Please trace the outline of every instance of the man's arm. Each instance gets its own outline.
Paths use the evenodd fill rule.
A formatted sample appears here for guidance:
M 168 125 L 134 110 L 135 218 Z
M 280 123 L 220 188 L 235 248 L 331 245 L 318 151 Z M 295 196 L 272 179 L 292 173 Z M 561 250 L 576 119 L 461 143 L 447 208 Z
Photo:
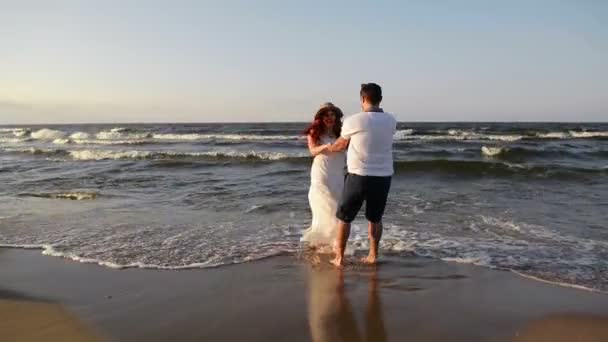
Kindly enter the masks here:
M 308 145 L 309 151 L 312 156 L 315 156 L 322 153 L 327 150 L 328 150 L 331 145 L 329 144 L 322 144 L 324 145 L 319 144 L 315 141 L 314 140 L 311 135 L 308 135 L 307 139 L 308 141 Z
M 331 152 L 341 152 L 345 150 L 348 146 L 350 139 L 346 139 L 342 137 L 340 137 L 327 149 Z

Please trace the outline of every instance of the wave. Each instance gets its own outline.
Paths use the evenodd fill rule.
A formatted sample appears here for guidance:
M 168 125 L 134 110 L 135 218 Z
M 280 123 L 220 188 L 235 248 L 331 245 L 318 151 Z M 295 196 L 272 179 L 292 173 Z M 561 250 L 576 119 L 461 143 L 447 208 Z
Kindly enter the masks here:
M 595 132 L 585 131 L 577 132 L 579 131 L 570 131 L 569 133 L 572 137 L 577 138 L 591 138 L 604 137 L 608 137 L 608 131 Z
M 571 130 L 567 132 L 562 131 L 542 133 L 536 133 L 535 137 L 543 139 L 586 139 L 601 138 L 608 137 L 608 131 L 577 131 Z
M 14 136 L 19 137 L 27 135 L 31 133 L 31 130 L 28 128 L 20 128 L 16 127 L 18 128 L 0 128 L 0 134 L 3 133 L 12 133 Z
M 564 132 L 549 132 L 547 133 L 538 133 L 537 132 L 536 137 L 540 138 L 553 139 L 567 139 L 569 136 L 570 135 Z
M 60 140 L 53 141 L 53 143 L 58 144 L 67 144 L 65 143 L 80 145 L 138 145 L 153 144 L 154 141 L 147 139 L 142 139 L 120 140 L 114 140 L 92 139 L 68 139 L 65 141 L 62 139 Z
M 166 265 L 150 264 L 139 262 L 135 262 L 126 264 L 122 264 L 94 258 L 85 257 L 69 252 L 61 251 L 57 249 L 52 245 L 48 244 L 0 244 L 0 248 L 31 249 L 41 249 L 43 255 L 59 257 L 86 264 L 95 264 L 114 269 L 123 269 L 134 268 L 164 270 L 182 270 L 193 269 L 212 268 L 255 261 L 277 256 L 286 253 L 282 251 L 278 251 L 274 253 L 261 255 L 253 257 L 249 256 L 239 259 L 232 259 L 231 261 L 219 262 L 211 260 L 203 262 L 171 266 Z
M 90 134 L 85 132 L 75 132 L 70 135 L 69 138 L 73 140 L 85 140 L 90 138 Z
M 58 139 L 64 139 L 67 135 L 66 133 L 62 131 L 43 128 L 30 134 L 33 139 L 42 140 L 52 141 Z
M 27 138 L 0 138 L 0 143 L 21 143 L 26 142 L 31 140 L 32 139 L 25 137 Z
M 184 140 L 188 141 L 197 140 L 227 140 L 246 141 L 269 140 L 302 140 L 306 137 L 299 135 L 262 135 L 240 134 L 198 134 L 153 134 L 151 138 L 162 140 Z
M 481 149 L 482 153 L 487 156 L 495 156 L 500 154 L 504 152 L 505 150 L 505 149 L 498 147 L 489 147 L 483 146 Z
M 22 193 L 18 196 L 25 197 L 34 197 L 54 199 L 82 200 L 92 200 L 98 198 L 98 193 L 94 192 L 63 192 L 59 193 Z
M 57 144 L 61 145 L 63 144 L 67 144 L 71 142 L 71 140 L 66 138 L 61 138 L 53 140 L 53 144 Z
M 183 265 L 167 265 L 149 264 L 140 262 L 122 263 L 118 263 L 100 259 L 81 256 L 72 252 L 62 251 L 49 244 L 0 244 L 0 248 L 13 248 L 17 249 L 42 250 L 43 255 L 63 258 L 81 263 L 89 264 L 93 264 L 118 270 L 123 269 L 134 268 L 164 270 L 176 270 L 197 269 L 212 268 L 261 260 L 289 253 L 289 251 L 276 251 L 272 253 L 260 255 L 256 257 L 246 257 L 241 259 L 221 262 L 211 260 Z M 543 278 L 514 269 L 510 268 L 500 268 L 510 271 L 515 274 L 535 281 L 586 291 L 601 293 L 608 293 L 601 289 L 570 283 L 558 280 L 551 280 Z M 475 265 L 480 267 L 497 268 L 489 263 L 491 257 L 487 254 L 480 254 L 478 255 L 474 255 L 450 257 L 441 257 L 441 261 Z M 407 252 L 412 252 L 417 255 L 428 256 L 424 252 L 421 254 L 416 252 L 416 248 L 406 248 Z M 392 248 L 388 249 L 399 253 L 401 245 L 398 244 Z M 361 248 L 354 248 L 358 250 Z
M 47 148 L 41 148 L 29 147 L 19 148 L 5 147 L 0 150 L 7 153 L 20 153 L 36 155 L 63 155 L 67 154 L 67 151 Z
M 251 151 L 247 152 L 235 151 L 219 151 L 197 152 L 164 152 L 142 151 L 135 150 L 133 151 L 119 151 L 97 150 L 79 150 L 67 152 L 73 159 L 78 160 L 131 159 L 157 159 L 202 158 L 225 159 L 267 160 L 272 161 L 303 158 L 308 156 L 301 154 L 293 155 L 277 152 L 261 152 Z
M 550 149 L 525 147 L 483 146 L 482 145 L 481 150 L 482 155 L 493 158 L 514 161 L 521 161 L 538 158 L 542 159 L 555 158 L 569 158 L 577 160 L 583 158 L 591 158 L 591 159 L 607 157 L 608 155 L 608 151 L 603 149 L 583 150 L 573 150 L 566 148 L 554 148 Z
M 533 155 L 538 154 L 542 156 L 544 152 L 528 151 L 524 149 L 494 148 L 483 146 L 482 153 L 490 158 L 483 160 L 451 159 L 396 160 L 394 164 L 395 172 L 399 174 L 414 172 L 442 172 L 456 175 L 475 176 L 502 176 L 525 175 L 544 177 L 552 177 L 568 179 L 578 179 L 579 177 L 608 174 L 608 168 L 587 168 L 552 164 L 548 165 L 529 165 L 521 163 L 509 162 L 509 158 L 518 159 L 523 155 L 529 154 Z M 307 152 L 293 152 L 289 153 L 269 151 L 262 151 L 216 150 L 197 152 L 139 150 L 69 149 L 51 149 L 28 147 L 30 148 L 1 148 L 5 152 L 30 154 L 34 155 L 67 157 L 79 161 L 124 160 L 175 160 L 194 161 L 198 160 L 223 161 L 274 161 L 307 162 L 311 159 Z M 601 151 L 596 153 L 606 153 Z
M 394 135 L 394 139 L 397 140 L 403 139 L 408 136 L 411 136 L 414 132 L 414 130 L 412 129 L 403 129 L 405 130 L 400 130 L 396 131 Z
M 396 136 L 394 140 L 409 141 L 477 141 L 481 141 L 485 140 L 494 141 L 499 141 L 512 142 L 524 139 L 524 137 L 520 135 L 506 135 L 484 134 L 480 134 L 444 135 L 429 135 L 425 134 L 423 135 L 406 135 Z
M 37 155 L 62 156 L 68 156 L 75 160 L 118 160 L 127 159 L 138 160 L 186 159 L 209 159 L 220 160 L 224 159 L 256 160 L 278 161 L 285 160 L 306 160 L 311 159 L 307 153 L 294 153 L 290 154 L 281 152 L 261 151 L 240 151 L 232 150 L 193 152 L 159 151 L 131 150 L 122 151 L 118 150 L 75 150 L 49 149 L 29 147 L 30 148 L 2 148 L 2 151 L 10 153 L 21 153 Z
M 111 140 L 132 139 L 144 139 L 152 137 L 152 133 L 147 132 L 143 133 L 134 133 L 130 131 L 113 129 L 108 131 L 102 131 L 96 134 L 95 137 L 100 140 Z
M 552 165 L 548 166 L 530 166 L 519 164 L 513 164 L 504 162 L 490 161 L 460 160 L 440 159 L 433 160 L 396 161 L 395 166 L 396 174 L 412 172 L 443 172 L 456 175 L 475 176 L 508 176 L 523 175 L 544 177 L 567 178 L 575 179 L 588 175 L 608 175 L 608 169 L 596 169 L 578 168 Z

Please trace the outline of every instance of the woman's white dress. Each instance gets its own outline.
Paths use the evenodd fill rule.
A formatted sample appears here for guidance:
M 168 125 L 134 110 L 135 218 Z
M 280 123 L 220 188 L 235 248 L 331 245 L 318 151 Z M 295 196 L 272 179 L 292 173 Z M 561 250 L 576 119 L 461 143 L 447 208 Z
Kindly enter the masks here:
M 314 157 L 311 172 L 311 182 L 308 196 L 310 206 L 312 213 L 312 222 L 310 228 L 305 231 L 303 235 L 302 240 L 315 247 L 328 246 L 333 246 L 336 236 L 337 222 L 336 213 L 338 204 L 343 190 L 345 170 L 346 157 L 344 152 L 325 152 Z M 320 138 L 320 144 L 324 144 L 333 143 L 336 139 L 325 135 Z

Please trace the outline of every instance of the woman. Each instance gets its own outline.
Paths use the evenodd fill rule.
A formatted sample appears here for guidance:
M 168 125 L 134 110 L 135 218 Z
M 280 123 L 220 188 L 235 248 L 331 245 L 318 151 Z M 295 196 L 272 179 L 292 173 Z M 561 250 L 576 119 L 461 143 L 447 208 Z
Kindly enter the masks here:
M 314 158 L 311 170 L 311 181 L 308 198 L 312 213 L 312 223 L 309 229 L 305 231 L 301 241 L 307 242 L 312 248 L 317 248 L 322 252 L 331 252 L 334 243 L 337 225 L 336 211 L 344 184 L 344 171 L 346 158 L 344 152 L 330 152 L 328 147 L 340 136 L 342 124 L 341 120 L 343 116 L 342 111 L 331 103 L 325 103 L 317 112 L 312 123 L 303 133 L 307 135 L 309 151 Z

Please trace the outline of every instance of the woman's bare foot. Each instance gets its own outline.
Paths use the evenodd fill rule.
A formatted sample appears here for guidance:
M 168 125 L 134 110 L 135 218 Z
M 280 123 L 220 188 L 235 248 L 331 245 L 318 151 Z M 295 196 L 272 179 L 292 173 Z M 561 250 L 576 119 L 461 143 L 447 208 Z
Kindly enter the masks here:
M 339 268 L 343 267 L 343 259 L 338 256 L 335 257 L 335 258 L 330 261 L 330 263 Z
M 371 265 L 375 265 L 377 262 L 377 257 L 374 255 L 369 255 L 367 256 L 362 258 L 361 261 L 362 263 Z

